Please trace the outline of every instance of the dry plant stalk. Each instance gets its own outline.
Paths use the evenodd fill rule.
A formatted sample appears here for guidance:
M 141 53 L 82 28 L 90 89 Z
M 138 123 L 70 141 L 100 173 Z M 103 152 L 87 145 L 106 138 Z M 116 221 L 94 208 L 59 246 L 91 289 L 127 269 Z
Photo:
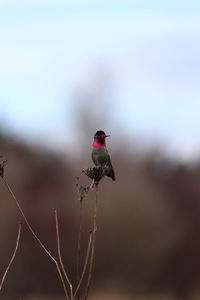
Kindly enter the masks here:
M 69 296 L 68 293 L 63 276 L 58 262 L 48 250 L 46 247 L 34 231 L 28 220 L 25 215 L 21 207 L 21 206 L 13 192 L 6 179 L 5 176 L 2 179 L 8 191 L 12 197 L 16 204 L 18 209 L 20 212 L 25 222 L 31 233 L 42 248 L 46 254 L 52 260 L 56 267 L 62 284 L 66 298 L 68 300 L 69 300 Z
M 87 196 L 93 189 L 95 184 L 95 182 L 93 179 L 92 182 L 89 186 L 80 185 L 79 183 L 79 179 L 77 176 L 77 181 L 76 185 L 78 194 L 78 200 L 80 204 L 79 209 L 79 229 L 78 233 L 77 252 L 76 271 L 76 275 L 77 287 L 78 287 L 75 292 L 75 296 L 73 297 L 77 296 L 77 300 L 80 300 L 80 293 L 79 289 L 83 279 L 84 274 L 85 274 L 87 265 L 89 258 L 90 249 L 92 241 L 92 235 L 90 231 L 90 236 L 89 241 L 88 248 L 85 260 L 86 264 L 83 269 L 85 268 L 85 269 L 84 273 L 83 272 L 81 276 L 81 270 L 80 272 L 81 266 L 81 247 L 82 229 L 82 225 L 83 205 L 83 201 Z M 88 169 L 84 170 L 82 171 L 84 172 Z
M 56 229 L 57 245 L 57 250 L 60 264 L 66 280 L 69 286 L 70 290 L 70 299 L 73 300 L 73 290 L 72 283 L 70 281 L 64 266 L 61 253 L 60 240 L 59 227 L 58 223 L 58 219 L 57 210 L 55 210 L 55 217 Z
M 87 251 L 86 257 L 83 269 L 82 274 L 80 277 L 80 279 L 78 283 L 77 287 L 74 294 L 74 300 L 75 298 L 78 293 L 82 282 L 87 268 L 89 257 L 91 247 L 92 241 L 92 233 L 90 233 L 88 246 Z
M 77 284 L 74 294 L 72 284 L 66 271 L 64 266 L 61 253 L 60 238 L 58 218 L 57 211 L 54 211 L 55 215 L 56 236 L 57 240 L 57 246 L 58 260 L 52 255 L 37 235 L 30 224 L 20 204 L 7 181 L 4 175 L 4 167 L 7 160 L 0 163 L 0 176 L 8 191 L 15 202 L 17 207 L 29 230 L 46 254 L 52 261 L 56 267 L 64 290 L 65 296 L 67 300 L 73 300 L 77 297 L 78 300 L 80 299 L 80 288 L 82 283 L 88 267 L 88 276 L 85 289 L 85 293 L 84 300 L 87 300 L 92 278 L 93 270 L 95 248 L 97 225 L 98 196 L 98 185 L 102 178 L 106 175 L 107 167 L 96 167 L 84 169 L 83 171 L 91 180 L 92 178 L 92 183 L 88 186 L 81 186 L 77 181 L 77 188 L 79 197 L 80 205 L 79 228 L 78 238 L 77 253 Z M 80 271 L 81 267 L 80 261 L 81 259 L 81 246 L 82 224 L 82 211 L 83 199 L 92 191 L 95 186 L 95 200 L 93 218 L 93 228 L 90 233 L 88 245 L 85 260 L 83 267 L 82 272 Z M 0 291 L 6 276 L 15 257 L 18 248 L 21 231 L 21 225 L 19 225 L 18 235 L 17 237 L 16 246 L 13 255 L 1 281 L 0 287 Z M 65 279 L 69 287 L 69 292 L 65 283 Z
M 17 239 L 16 238 L 16 243 L 14 251 L 8 265 L 5 271 L 1 281 L 0 284 L 0 291 L 1 291 L 6 277 L 9 270 L 15 258 L 19 245 L 20 238 L 21 234 L 21 224 L 19 224 Z
M 78 199 L 80 204 L 79 209 L 79 230 L 78 234 L 77 251 L 76 271 L 76 275 L 77 287 L 74 294 L 74 298 L 76 297 L 77 300 L 80 300 L 80 289 L 84 276 L 86 272 L 88 261 L 89 261 L 90 249 L 92 245 L 92 230 L 90 233 L 89 241 L 86 256 L 84 265 L 82 273 L 82 276 L 80 271 L 81 267 L 81 248 L 82 228 L 82 223 L 83 205 L 83 201 L 87 196 L 93 189 L 94 185 L 94 179 L 91 184 L 92 185 L 87 186 L 81 185 L 79 183 L 79 178 L 77 178 L 77 184 L 76 184 L 78 195 Z
M 90 259 L 89 270 L 88 279 L 87 279 L 85 295 L 84 300 L 87 300 L 91 284 L 91 282 L 93 271 L 94 258 L 95 250 L 96 237 L 97 225 L 97 220 L 98 202 L 98 187 L 96 184 L 95 197 L 94 212 L 93 219 L 93 223 L 92 240 L 92 244 L 91 255 Z
M 79 284 L 80 280 L 80 276 L 81 260 L 81 246 L 82 230 L 82 222 L 83 206 L 83 202 L 81 198 L 80 202 L 79 217 L 79 230 L 78 235 L 77 250 L 77 254 L 76 269 L 76 273 L 77 287 Z M 80 293 L 78 288 L 77 295 L 77 300 L 80 300 Z M 74 296 L 75 298 L 76 296 L 76 292 Z
M 95 167 L 83 169 L 82 172 L 91 179 L 92 179 L 92 182 L 90 186 L 83 186 L 78 184 L 80 183 L 77 183 L 77 188 L 79 193 L 80 209 L 81 212 L 82 208 L 82 204 L 83 200 L 93 189 L 95 186 L 95 200 L 93 216 L 93 226 L 91 238 L 91 252 L 89 266 L 88 276 L 85 289 L 85 293 L 84 300 L 87 300 L 91 284 L 91 280 L 92 278 L 94 261 L 95 249 L 96 239 L 97 223 L 98 201 L 98 185 L 102 178 L 107 174 L 108 168 L 107 166 L 95 166 Z M 78 250 L 79 252 L 80 250 L 80 241 L 82 226 L 80 225 L 79 229 Z M 77 269 L 80 268 L 80 264 Z M 78 296 L 78 300 L 79 300 L 79 294 Z

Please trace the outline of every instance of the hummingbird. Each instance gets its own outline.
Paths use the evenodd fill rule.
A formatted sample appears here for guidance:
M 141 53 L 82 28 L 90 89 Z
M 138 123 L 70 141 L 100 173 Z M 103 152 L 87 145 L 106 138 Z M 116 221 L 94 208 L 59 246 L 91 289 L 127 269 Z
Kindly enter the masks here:
M 111 135 L 106 135 L 104 131 L 100 130 L 96 132 L 94 136 L 94 140 L 92 146 L 93 146 L 92 155 L 92 159 L 95 165 L 98 166 L 106 166 L 108 167 L 108 171 L 106 172 L 106 176 L 111 177 L 114 182 L 115 178 L 115 174 L 114 170 L 112 166 L 111 160 L 106 147 L 106 138 L 110 136 Z

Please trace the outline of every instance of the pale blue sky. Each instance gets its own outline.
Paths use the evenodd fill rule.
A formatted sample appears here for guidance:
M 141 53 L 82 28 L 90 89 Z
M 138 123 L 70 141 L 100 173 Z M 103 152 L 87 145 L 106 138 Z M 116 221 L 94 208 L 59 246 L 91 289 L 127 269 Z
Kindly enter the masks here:
M 90 90 L 95 84 L 96 70 L 104 68 L 112 74 L 110 94 L 110 100 L 114 107 L 110 112 L 112 132 L 117 128 L 122 128 L 129 136 L 136 135 L 147 141 L 159 139 L 165 141 L 168 149 L 186 157 L 191 156 L 198 152 L 200 148 L 200 40 L 200 1 L 119 1 L 115 0 L 79 1 L 36 1 L 0 0 L 0 121 L 16 133 L 28 138 L 32 141 L 36 140 L 54 146 L 63 147 L 71 143 L 73 149 L 76 141 L 76 118 L 73 107 L 74 103 L 73 95 L 80 86 Z M 91 106 L 91 114 L 97 106 L 100 111 L 102 107 L 95 104 Z

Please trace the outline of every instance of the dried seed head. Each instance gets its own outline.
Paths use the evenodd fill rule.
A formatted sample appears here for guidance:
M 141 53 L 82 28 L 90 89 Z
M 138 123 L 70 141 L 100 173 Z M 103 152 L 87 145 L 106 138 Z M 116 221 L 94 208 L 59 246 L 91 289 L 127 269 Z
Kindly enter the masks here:
M 79 178 L 77 178 L 77 183 L 76 185 L 78 193 L 78 201 L 82 202 L 85 197 L 89 194 L 90 190 L 91 187 L 89 186 L 80 185 L 79 182 Z
M 83 173 L 91 179 L 93 180 L 95 185 L 98 185 L 102 178 L 107 174 L 108 170 L 109 167 L 107 166 L 97 166 L 96 168 L 96 166 L 91 168 L 90 167 L 82 170 Z

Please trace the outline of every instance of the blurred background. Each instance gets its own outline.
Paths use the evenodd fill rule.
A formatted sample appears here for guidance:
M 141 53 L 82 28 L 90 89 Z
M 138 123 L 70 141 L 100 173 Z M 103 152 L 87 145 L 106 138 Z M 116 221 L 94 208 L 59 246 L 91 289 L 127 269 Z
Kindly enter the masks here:
M 116 0 L 39 0 L 0 0 L 0 155 L 7 158 L 6 176 L 33 227 L 50 251 L 56 255 L 56 237 L 53 210 L 57 208 L 60 225 L 62 249 L 65 264 L 73 282 L 75 278 L 75 266 L 79 208 L 76 187 L 76 177 L 80 176 L 80 182 L 89 184 L 89 180 L 81 173 L 81 169 L 91 165 L 91 145 L 95 131 L 101 129 L 112 136 L 106 141 L 116 173 L 116 183 L 107 178 L 100 183 L 96 257 L 91 300 L 199 299 L 200 267 L 200 103 L 200 1 Z M 27 299 L 31 300 L 48 299 L 63 299 L 63 290 L 54 266 L 23 225 L 20 246 L 14 263 L 11 268 L 0 296 L 3 299 Z M 1 182 L 0 190 L 0 279 L 14 250 L 20 216 L 13 200 Z M 83 202 L 84 216 L 83 259 L 91 226 L 94 193 Z

